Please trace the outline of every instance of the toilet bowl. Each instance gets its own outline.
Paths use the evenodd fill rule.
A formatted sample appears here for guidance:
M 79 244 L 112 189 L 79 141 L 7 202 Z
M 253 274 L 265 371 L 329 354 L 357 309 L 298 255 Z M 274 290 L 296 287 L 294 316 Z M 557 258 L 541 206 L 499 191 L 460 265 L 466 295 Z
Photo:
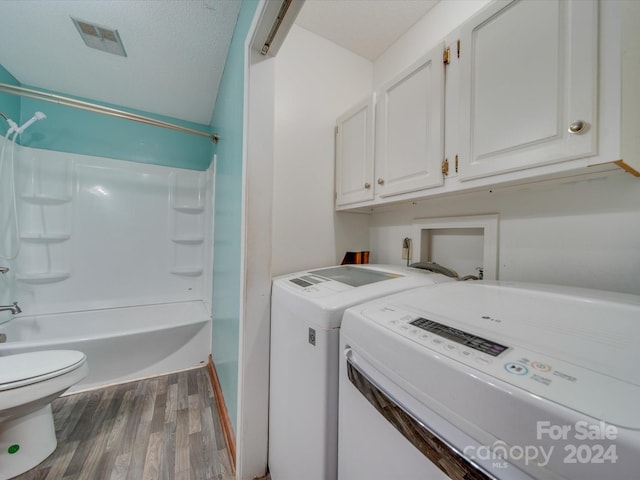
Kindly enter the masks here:
M 6 356 L 0 356 L 0 480 L 8 479 L 23 473 L 39 464 L 55 450 L 57 442 L 50 403 L 70 387 L 84 378 L 88 372 L 86 357 L 82 352 L 67 350 L 52 350 L 25 353 Z

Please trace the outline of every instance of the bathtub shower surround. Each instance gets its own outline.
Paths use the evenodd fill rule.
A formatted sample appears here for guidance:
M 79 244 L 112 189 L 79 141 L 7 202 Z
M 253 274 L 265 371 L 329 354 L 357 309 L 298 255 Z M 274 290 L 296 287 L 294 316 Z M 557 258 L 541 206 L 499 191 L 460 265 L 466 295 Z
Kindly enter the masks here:
M 209 172 L 193 171 L 65 153 L 20 147 L 17 175 L 18 211 L 22 240 L 21 252 L 15 262 L 16 296 L 26 315 L 44 314 L 207 299 L 210 282 L 205 270 L 210 270 L 211 198 Z
M 21 247 L 17 258 L 9 263 L 13 296 L 23 310 L 0 328 L 0 333 L 6 333 L 7 342 L 0 345 L 0 356 L 32 350 L 71 348 L 86 352 L 91 373 L 74 391 L 202 365 L 210 352 L 211 332 L 210 308 L 212 255 L 212 180 L 210 171 L 195 171 L 38 149 L 16 145 L 16 188 Z
M 8 125 L 0 151 L 0 190 L 3 196 L 0 211 L 0 225 L 2 229 L 2 235 L 0 239 L 0 259 L 7 260 L 12 260 L 17 257 L 20 246 L 20 235 L 17 214 L 15 183 L 15 148 L 18 137 L 30 126 L 37 121 L 46 119 L 46 115 L 38 110 L 33 117 L 20 126 L 5 114 L 0 112 L 1 116 L 5 119 Z

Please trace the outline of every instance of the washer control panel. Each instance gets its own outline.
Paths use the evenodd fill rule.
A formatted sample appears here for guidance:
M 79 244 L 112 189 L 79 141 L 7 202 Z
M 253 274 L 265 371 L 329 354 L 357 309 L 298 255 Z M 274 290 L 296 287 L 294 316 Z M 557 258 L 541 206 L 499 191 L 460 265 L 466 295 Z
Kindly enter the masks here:
M 490 334 L 477 334 L 471 331 L 471 327 L 448 325 L 446 320 L 429 318 L 424 312 L 416 313 L 392 304 L 373 304 L 361 312 L 364 317 L 387 329 L 438 354 L 442 355 L 537 395 L 614 424 L 640 429 L 640 418 L 637 414 L 637 403 L 640 399 L 640 386 L 623 381 L 542 353 L 533 351 L 507 341 L 491 338 Z M 612 398 L 616 398 L 616 407 L 612 408 Z
M 430 320 L 406 312 L 401 318 L 391 318 L 378 322 L 418 343 L 446 354 L 455 359 L 467 360 L 478 365 L 491 365 L 494 361 L 495 357 L 507 351 L 509 347 L 473 334 Z M 384 311 L 390 312 L 389 306 Z
M 409 324 L 442 337 L 463 347 L 467 347 L 495 357 L 505 351 L 508 347 L 498 343 L 476 335 L 421 317 L 408 323 Z

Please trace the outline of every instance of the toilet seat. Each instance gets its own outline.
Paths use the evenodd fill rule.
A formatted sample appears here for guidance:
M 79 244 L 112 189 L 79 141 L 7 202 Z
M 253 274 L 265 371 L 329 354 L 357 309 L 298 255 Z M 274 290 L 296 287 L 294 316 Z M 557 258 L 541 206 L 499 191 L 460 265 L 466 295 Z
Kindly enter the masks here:
M 0 357 L 0 392 L 22 387 L 63 375 L 78 368 L 86 361 L 86 356 L 82 352 L 70 350 L 51 350 L 49 351 L 37 351 Z

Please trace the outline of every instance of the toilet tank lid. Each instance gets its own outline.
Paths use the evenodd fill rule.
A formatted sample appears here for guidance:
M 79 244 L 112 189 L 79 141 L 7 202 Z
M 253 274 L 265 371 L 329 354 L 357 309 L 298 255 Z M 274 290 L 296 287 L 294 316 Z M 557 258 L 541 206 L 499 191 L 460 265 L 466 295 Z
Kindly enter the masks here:
M 0 391 L 9 389 L 43 380 L 63 374 L 76 368 L 86 361 L 86 357 L 84 353 L 72 350 L 50 350 L 46 351 L 40 351 L 0 356 Z

